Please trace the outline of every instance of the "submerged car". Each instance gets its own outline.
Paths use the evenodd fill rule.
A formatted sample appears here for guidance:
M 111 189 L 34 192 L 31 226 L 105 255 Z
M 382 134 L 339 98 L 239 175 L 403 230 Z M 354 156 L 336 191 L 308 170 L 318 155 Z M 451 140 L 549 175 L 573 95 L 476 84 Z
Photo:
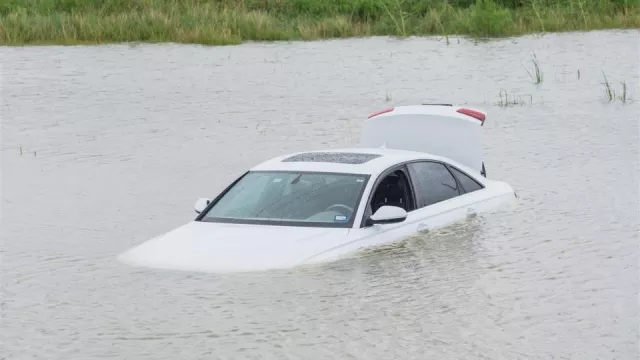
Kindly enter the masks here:
M 444 226 L 473 214 L 493 207 L 516 196 L 508 183 L 487 179 L 482 148 L 482 128 L 486 114 L 477 110 L 444 105 L 413 105 L 390 108 L 373 114 L 364 122 L 360 145 L 354 148 L 300 152 L 270 159 L 248 170 L 215 197 L 199 199 L 195 205 L 197 216 L 193 221 L 146 242 L 120 255 L 120 260 L 131 265 L 169 269 L 214 272 L 252 271 L 294 267 L 298 265 L 329 261 L 361 249 L 397 241 L 419 232 Z

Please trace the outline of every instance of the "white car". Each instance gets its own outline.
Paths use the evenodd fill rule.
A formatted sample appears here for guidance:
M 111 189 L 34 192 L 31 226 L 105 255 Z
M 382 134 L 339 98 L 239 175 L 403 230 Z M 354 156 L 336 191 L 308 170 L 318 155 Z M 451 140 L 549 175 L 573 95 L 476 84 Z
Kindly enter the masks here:
M 355 148 L 301 152 L 273 158 L 248 170 L 214 198 L 199 199 L 194 206 L 198 215 L 193 221 L 144 243 L 120 255 L 120 260 L 131 265 L 178 270 L 216 272 L 252 271 L 294 267 L 298 265 L 329 261 L 361 249 L 397 241 L 425 230 L 441 227 L 465 218 L 469 214 L 486 210 L 516 196 L 508 183 L 486 179 L 484 175 L 484 161 L 482 151 L 482 128 L 486 114 L 476 110 L 435 104 L 395 107 L 373 114 L 364 122 L 360 146 Z

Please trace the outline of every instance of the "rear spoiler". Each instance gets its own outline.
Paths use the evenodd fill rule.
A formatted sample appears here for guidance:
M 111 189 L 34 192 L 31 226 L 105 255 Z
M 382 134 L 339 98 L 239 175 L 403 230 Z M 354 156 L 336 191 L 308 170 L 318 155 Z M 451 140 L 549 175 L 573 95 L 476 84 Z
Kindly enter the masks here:
M 486 118 L 486 113 L 474 109 L 461 107 L 456 110 L 457 113 L 463 114 L 480 121 L 482 127 Z M 394 111 L 395 109 L 394 107 L 390 107 L 373 113 L 368 116 L 368 120 L 376 116 Z M 453 104 L 435 103 L 424 103 L 423 106 L 442 106 L 453 107 Z

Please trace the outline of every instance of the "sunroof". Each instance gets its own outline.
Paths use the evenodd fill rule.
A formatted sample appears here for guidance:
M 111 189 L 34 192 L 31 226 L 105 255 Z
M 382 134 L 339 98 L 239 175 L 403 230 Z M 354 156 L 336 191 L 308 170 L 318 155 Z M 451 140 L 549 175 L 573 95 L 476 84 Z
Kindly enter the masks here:
M 353 164 L 362 164 L 381 156 L 376 154 L 356 153 L 328 152 L 314 152 L 312 153 L 303 153 L 292 156 L 283 160 L 283 162 L 325 162 L 330 163 Z

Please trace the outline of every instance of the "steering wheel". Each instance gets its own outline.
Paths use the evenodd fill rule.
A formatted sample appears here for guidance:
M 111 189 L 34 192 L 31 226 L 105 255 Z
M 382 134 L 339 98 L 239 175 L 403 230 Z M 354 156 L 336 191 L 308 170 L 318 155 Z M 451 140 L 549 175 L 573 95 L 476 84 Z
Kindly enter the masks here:
M 350 207 L 346 205 L 342 204 L 334 204 L 330 206 L 324 211 L 328 211 L 331 209 L 335 207 L 342 208 L 348 210 L 348 212 L 353 213 L 354 210 Z

